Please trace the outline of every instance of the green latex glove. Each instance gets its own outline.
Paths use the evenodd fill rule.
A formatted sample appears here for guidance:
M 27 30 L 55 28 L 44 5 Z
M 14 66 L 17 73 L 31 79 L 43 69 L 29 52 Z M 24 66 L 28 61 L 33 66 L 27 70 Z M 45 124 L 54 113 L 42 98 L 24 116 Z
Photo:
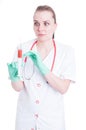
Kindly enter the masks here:
M 38 68 L 43 75 L 46 75 L 49 71 L 49 69 L 43 64 L 42 60 L 37 52 L 31 51 L 28 52 L 23 55 L 25 56 L 29 56 L 32 60 L 34 63 Z
M 13 63 L 9 63 L 7 64 L 8 68 L 9 76 L 10 80 L 15 82 L 21 79 L 20 78 L 18 75 L 18 63 L 16 62 L 11 62 Z

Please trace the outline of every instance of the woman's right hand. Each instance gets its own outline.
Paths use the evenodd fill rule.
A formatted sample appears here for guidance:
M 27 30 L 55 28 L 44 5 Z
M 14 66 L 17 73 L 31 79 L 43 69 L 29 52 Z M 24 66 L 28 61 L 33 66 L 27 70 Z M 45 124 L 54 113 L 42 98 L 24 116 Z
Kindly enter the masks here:
M 18 62 L 10 62 L 12 63 L 7 63 L 8 69 L 9 77 L 11 81 L 15 82 L 21 79 L 20 78 L 18 75 Z

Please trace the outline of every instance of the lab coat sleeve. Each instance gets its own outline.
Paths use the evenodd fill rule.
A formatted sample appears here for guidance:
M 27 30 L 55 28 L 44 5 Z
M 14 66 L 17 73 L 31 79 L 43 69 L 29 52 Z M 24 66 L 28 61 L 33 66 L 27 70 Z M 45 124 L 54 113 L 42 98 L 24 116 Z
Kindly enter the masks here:
M 76 79 L 76 71 L 75 58 L 75 52 L 74 48 L 69 47 L 68 49 L 67 47 L 66 53 L 64 59 L 62 72 L 61 77 L 62 75 L 63 79 L 68 79 L 72 81 L 72 83 L 75 83 Z

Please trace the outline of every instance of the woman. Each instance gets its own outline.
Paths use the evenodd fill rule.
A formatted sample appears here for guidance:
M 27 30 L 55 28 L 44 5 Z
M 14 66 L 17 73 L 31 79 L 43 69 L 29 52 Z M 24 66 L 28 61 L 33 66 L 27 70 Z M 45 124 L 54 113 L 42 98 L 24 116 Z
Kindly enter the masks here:
M 75 70 L 74 53 L 72 48 L 66 45 L 64 45 L 54 40 L 54 35 L 57 25 L 56 20 L 56 16 L 54 10 L 50 7 L 46 5 L 42 6 L 38 6 L 35 12 L 33 17 L 33 21 L 34 25 L 33 24 L 35 34 L 37 38 L 21 45 L 22 47 L 23 56 L 23 60 L 22 61 L 24 65 L 22 67 L 23 70 L 22 77 L 18 75 L 18 60 L 17 55 L 18 49 L 16 50 L 14 58 L 12 63 L 8 65 L 8 69 L 11 81 L 12 86 L 15 90 L 20 92 L 20 95 L 18 101 L 17 113 L 16 122 L 16 130 L 65 130 L 64 113 L 63 96 L 67 91 L 71 82 L 75 82 Z

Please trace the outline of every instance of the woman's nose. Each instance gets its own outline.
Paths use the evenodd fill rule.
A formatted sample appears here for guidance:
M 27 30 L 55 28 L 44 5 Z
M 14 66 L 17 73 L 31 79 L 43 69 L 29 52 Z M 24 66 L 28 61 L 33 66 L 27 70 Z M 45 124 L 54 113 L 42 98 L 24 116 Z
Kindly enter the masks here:
M 44 27 L 41 23 L 38 28 L 39 32 L 40 31 L 44 30 Z

